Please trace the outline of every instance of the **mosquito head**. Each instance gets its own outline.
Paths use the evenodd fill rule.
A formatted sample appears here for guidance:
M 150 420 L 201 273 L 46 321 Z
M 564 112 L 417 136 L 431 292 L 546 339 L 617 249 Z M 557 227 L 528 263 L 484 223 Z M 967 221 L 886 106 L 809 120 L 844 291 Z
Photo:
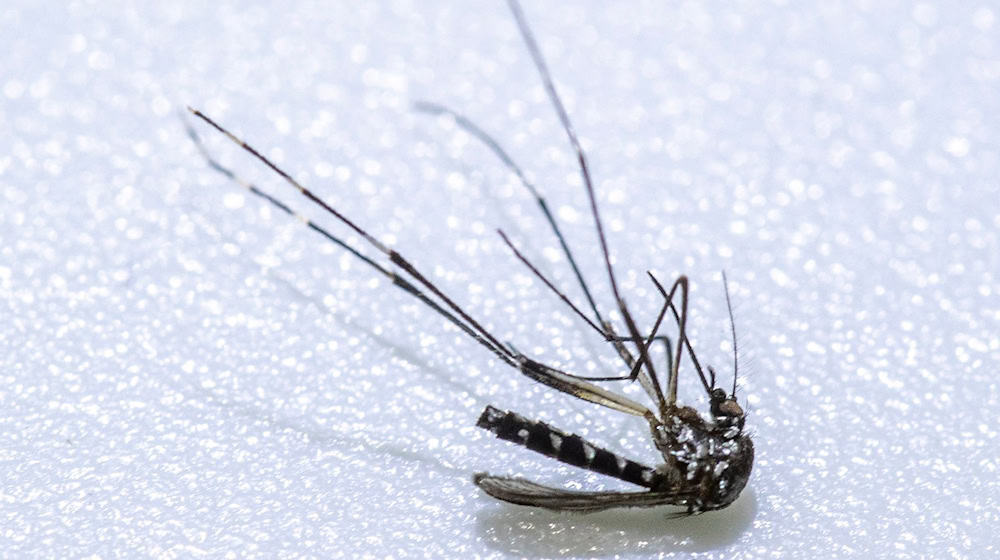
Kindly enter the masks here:
M 738 424 L 741 428 L 745 414 L 742 408 L 736 400 L 736 390 L 738 374 L 738 359 L 737 340 L 732 308 L 725 271 L 722 274 L 726 303 L 730 321 L 733 349 L 733 379 L 732 392 L 727 394 L 725 390 L 715 386 L 716 375 L 714 369 L 709 368 L 711 375 L 710 406 L 712 414 L 716 419 L 736 419 Z
M 716 386 L 710 393 L 710 410 L 717 423 L 734 424 L 742 426 L 745 413 L 743 409 L 739 404 L 734 393 L 728 395 L 725 390 Z

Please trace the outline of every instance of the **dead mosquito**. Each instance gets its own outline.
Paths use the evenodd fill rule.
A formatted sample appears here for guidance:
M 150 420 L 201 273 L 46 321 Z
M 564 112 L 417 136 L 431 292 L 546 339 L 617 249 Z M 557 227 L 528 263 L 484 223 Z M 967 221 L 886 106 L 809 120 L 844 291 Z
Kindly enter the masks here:
M 515 247 L 502 231 L 497 231 L 516 257 L 588 325 L 613 346 L 629 373 L 615 377 L 580 377 L 540 363 L 499 340 L 403 257 L 311 192 L 266 157 L 200 111 L 189 108 L 191 112 L 270 168 L 300 193 L 342 222 L 402 271 L 402 275 L 382 265 L 217 162 L 205 148 L 190 125 L 187 132 L 211 167 L 344 249 L 436 312 L 501 360 L 533 380 L 583 400 L 645 419 L 649 424 L 653 445 L 662 455 L 664 463 L 652 469 L 582 439 L 516 413 L 487 406 L 476 424 L 501 438 L 573 466 L 614 477 L 644 488 L 643 492 L 575 491 L 545 486 L 520 478 L 477 473 L 472 480 L 487 494 L 506 502 L 563 511 L 592 512 L 618 507 L 683 506 L 685 515 L 725 508 L 736 499 L 748 481 L 754 457 L 753 443 L 744 430 L 745 413 L 736 400 L 736 338 L 733 326 L 734 364 L 732 392 L 716 386 L 716 372 L 709 366 L 707 377 L 686 335 L 688 280 L 681 274 L 667 291 L 650 272 L 648 276 L 665 300 L 649 335 L 642 336 L 618 289 L 586 159 L 539 48 L 516 0 L 507 1 L 563 128 L 577 156 L 616 306 L 629 335 L 619 336 L 611 323 L 602 316 L 566 241 L 541 194 L 497 142 L 469 120 L 444 106 L 420 102 L 415 107 L 422 112 L 451 115 L 457 124 L 484 143 L 516 176 L 537 202 L 562 249 L 594 316 L 590 319 Z M 709 398 L 709 414 L 705 418 L 693 408 L 676 404 L 680 360 L 685 349 Z M 629 398 L 600 387 L 594 382 L 638 381 L 655 406 L 655 411 Z M 667 392 L 663 391 L 648 352 L 653 341 L 662 341 L 668 357 Z M 656 334 L 668 310 L 679 327 L 676 353 L 667 337 Z M 672 301 L 678 289 L 681 297 L 680 313 Z M 727 288 L 726 299 L 732 326 L 732 312 Z M 636 346 L 637 358 L 626 344 Z

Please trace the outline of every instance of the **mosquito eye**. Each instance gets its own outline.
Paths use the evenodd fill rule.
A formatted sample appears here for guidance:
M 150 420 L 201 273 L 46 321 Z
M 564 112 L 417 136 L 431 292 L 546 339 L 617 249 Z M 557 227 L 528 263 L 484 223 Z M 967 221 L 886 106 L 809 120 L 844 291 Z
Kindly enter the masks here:
M 742 409 L 734 399 L 729 399 L 721 403 L 719 407 L 719 411 L 721 415 L 733 417 L 741 417 L 745 414 Z
M 711 393 L 711 400 L 719 402 L 724 401 L 728 398 L 724 390 L 720 388 L 714 388 Z

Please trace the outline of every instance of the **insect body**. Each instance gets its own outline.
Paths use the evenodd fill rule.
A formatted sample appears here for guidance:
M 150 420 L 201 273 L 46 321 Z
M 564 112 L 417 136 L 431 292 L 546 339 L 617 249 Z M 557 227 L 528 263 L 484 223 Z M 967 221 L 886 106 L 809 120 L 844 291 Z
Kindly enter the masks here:
M 531 420 L 513 412 L 504 412 L 488 406 L 476 425 L 492 432 L 498 437 L 568 464 L 629 482 L 648 489 L 640 492 L 582 492 L 547 487 L 519 478 L 501 477 L 480 473 L 474 477 L 475 483 L 491 496 L 509 502 L 558 510 L 587 512 L 619 507 L 641 507 L 667 504 L 686 507 L 686 513 L 693 514 L 727 507 L 738 497 L 748 481 L 754 458 L 753 442 L 744 432 L 745 413 L 735 399 L 735 381 L 732 395 L 714 386 L 715 374 L 710 368 L 710 382 L 701 377 L 710 396 L 710 418 L 706 419 L 691 407 L 676 405 L 676 395 L 672 392 L 669 400 L 654 389 L 649 393 L 660 409 L 658 415 L 639 403 L 616 394 L 606 400 L 584 390 L 589 384 L 574 376 L 568 383 L 568 394 L 645 418 L 649 424 L 652 442 L 665 460 L 661 465 L 651 468 L 601 448 L 575 435 L 565 433 L 544 423 Z M 530 376 L 549 367 L 530 361 L 522 364 L 522 372 Z M 676 389 L 676 367 L 671 367 L 670 385 Z M 689 348 L 690 356 L 701 372 L 694 353 Z M 548 371 L 557 380 L 561 372 Z M 663 311 L 671 304 L 669 294 Z M 663 316 L 662 310 L 653 333 Z M 580 391 L 575 393 L 570 389 L 575 386 Z M 645 340 L 647 347 L 653 336 Z
M 384 255 L 400 272 L 382 265 L 327 230 L 295 212 L 278 199 L 242 179 L 211 157 L 190 125 L 187 131 L 210 166 L 344 249 L 447 320 L 502 361 L 533 380 L 583 400 L 645 419 L 650 428 L 652 442 L 663 458 L 663 464 L 650 468 L 536 420 L 488 406 L 476 424 L 501 438 L 563 462 L 629 482 L 644 489 L 636 492 L 596 491 L 574 491 L 544 486 L 524 479 L 479 473 L 473 477 L 475 484 L 491 496 L 508 502 L 557 510 L 587 512 L 619 507 L 638 507 L 670 504 L 684 507 L 686 515 L 724 508 L 734 501 L 747 483 L 753 460 L 753 443 L 744 430 L 745 414 L 736 399 L 736 367 L 731 393 L 715 386 L 716 372 L 709 366 L 707 378 L 686 335 L 688 279 L 680 275 L 667 291 L 650 272 L 649 277 L 665 300 L 650 332 L 643 337 L 618 289 L 586 159 L 541 54 L 516 0 L 507 1 L 579 162 L 616 307 L 625 324 L 627 336 L 618 336 L 611 322 L 602 316 L 566 241 L 538 190 L 494 139 L 459 114 L 434 103 L 418 103 L 416 109 L 429 113 L 453 115 L 457 124 L 484 142 L 518 177 L 538 203 L 571 266 L 593 314 L 593 320 L 574 305 L 570 299 L 525 258 L 501 230 L 499 234 L 515 255 L 591 328 L 613 346 L 629 372 L 619 377 L 582 377 L 539 363 L 499 340 L 396 251 L 381 243 L 357 224 L 318 197 L 252 147 L 196 109 L 189 110 L 273 170 L 300 193 L 359 235 L 365 243 Z M 710 414 L 706 419 L 691 407 L 677 405 L 677 384 L 681 357 L 685 350 L 709 397 Z M 653 409 L 595 383 L 627 380 L 638 381 L 654 405 Z M 652 343 L 663 342 L 668 357 L 667 388 L 665 394 L 648 353 Z M 676 353 L 667 337 L 656 334 L 668 310 L 679 327 Z M 680 291 L 680 311 L 674 303 L 674 296 Z
M 492 496 L 508 502 L 560 510 L 586 512 L 618 507 L 670 504 L 687 507 L 689 512 L 697 513 L 726 507 L 736 499 L 748 480 L 753 458 L 753 442 L 734 426 L 726 429 L 726 422 L 708 423 L 691 407 L 676 408 L 665 423 L 656 422 L 651 425 L 654 442 L 665 458 L 665 464 L 655 469 L 624 458 L 576 436 L 510 412 L 504 412 L 489 406 L 482 414 L 476 425 L 495 433 L 498 438 L 524 445 L 532 450 L 565 463 L 619 479 L 649 489 L 641 492 L 580 492 L 551 488 L 520 479 L 477 474 L 474 482 Z

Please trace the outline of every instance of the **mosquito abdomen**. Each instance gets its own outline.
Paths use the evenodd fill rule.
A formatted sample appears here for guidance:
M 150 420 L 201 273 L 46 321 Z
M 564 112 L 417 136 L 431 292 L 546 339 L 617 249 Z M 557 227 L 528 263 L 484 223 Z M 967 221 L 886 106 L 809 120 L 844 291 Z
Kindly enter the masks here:
M 492 406 L 487 406 L 477 422 L 477 426 L 493 433 L 500 439 L 524 446 L 533 451 L 571 465 L 616 478 L 647 488 L 655 488 L 661 481 L 661 476 L 656 470 L 622 457 L 612 452 L 592 444 L 577 435 L 565 433 L 542 422 L 532 420 L 511 411 L 503 411 Z

